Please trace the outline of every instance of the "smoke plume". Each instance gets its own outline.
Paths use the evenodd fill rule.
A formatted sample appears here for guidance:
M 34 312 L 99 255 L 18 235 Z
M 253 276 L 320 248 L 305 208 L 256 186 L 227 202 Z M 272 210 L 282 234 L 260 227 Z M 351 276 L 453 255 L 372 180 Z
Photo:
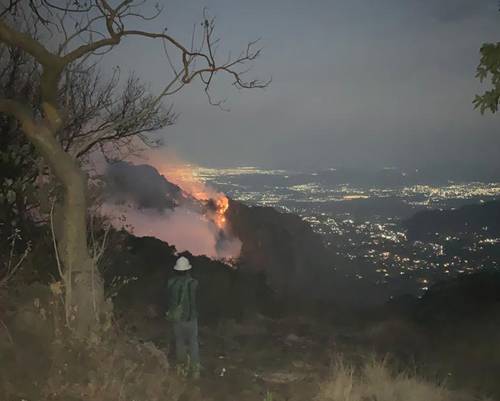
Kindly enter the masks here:
M 170 157 L 168 163 L 163 162 L 157 155 L 151 159 L 152 165 L 138 165 L 126 162 L 119 162 L 108 166 L 106 173 L 106 202 L 102 205 L 101 212 L 110 217 L 114 226 L 118 228 L 124 228 L 138 236 L 152 236 L 174 245 L 179 252 L 188 251 L 194 255 L 203 255 L 218 259 L 235 259 L 240 255 L 241 241 L 232 234 L 230 225 L 225 215 L 230 203 L 226 196 L 200 181 L 193 173 L 192 167 Z

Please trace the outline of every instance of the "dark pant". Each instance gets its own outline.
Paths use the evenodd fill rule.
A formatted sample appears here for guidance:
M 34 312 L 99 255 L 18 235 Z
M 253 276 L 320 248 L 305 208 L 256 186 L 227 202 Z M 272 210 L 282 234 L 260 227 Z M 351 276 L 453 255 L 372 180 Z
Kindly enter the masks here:
M 182 364 L 187 363 L 194 369 L 199 369 L 200 360 L 199 359 L 198 330 L 197 318 L 190 321 L 184 321 L 174 322 L 174 330 L 177 362 Z

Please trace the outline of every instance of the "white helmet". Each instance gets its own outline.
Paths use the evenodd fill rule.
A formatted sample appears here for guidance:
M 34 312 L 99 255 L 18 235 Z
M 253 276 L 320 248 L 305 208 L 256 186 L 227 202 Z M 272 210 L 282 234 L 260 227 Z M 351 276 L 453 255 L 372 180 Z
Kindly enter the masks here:
M 174 267 L 174 270 L 179 271 L 187 271 L 191 269 L 192 269 L 192 267 L 189 261 L 186 257 L 180 257 L 177 261 Z

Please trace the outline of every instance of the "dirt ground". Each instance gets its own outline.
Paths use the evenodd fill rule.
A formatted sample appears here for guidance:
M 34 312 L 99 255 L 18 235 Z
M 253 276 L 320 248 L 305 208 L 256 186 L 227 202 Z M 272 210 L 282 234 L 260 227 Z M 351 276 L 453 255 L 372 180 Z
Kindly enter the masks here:
M 332 367 L 340 356 L 350 364 L 362 366 L 375 355 L 380 359 L 389 356 L 391 364 L 401 371 L 412 371 L 419 377 L 434 383 L 445 381 L 449 388 L 489 396 L 491 400 L 500 399 L 497 377 L 500 347 L 494 348 L 496 328 L 486 332 L 476 327 L 472 332 L 476 337 L 445 336 L 445 342 L 434 342 L 435 332 L 428 332 L 407 320 L 369 318 L 326 320 L 315 317 L 269 318 L 258 316 L 242 321 L 227 319 L 209 325 L 201 324 L 199 336 L 202 370 L 200 380 L 190 380 L 175 374 L 172 330 L 166 319 L 148 308 L 138 307 L 121 314 L 117 313 L 114 331 L 103 343 L 90 347 L 76 345 L 58 335 L 57 322 L 49 307 L 50 301 L 43 286 L 33 286 L 18 293 L 23 297 L 14 301 L 15 307 L 4 315 L 5 328 L 0 328 L 0 395 L 9 394 L 0 400 L 57 401 L 171 400 L 194 401 L 298 401 L 315 399 L 323 383 L 331 376 Z
M 246 321 L 223 320 L 213 327 L 202 326 L 200 330 L 200 347 L 203 370 L 199 381 L 191 383 L 185 396 L 216 401 L 243 400 L 310 400 L 317 395 L 321 384 L 330 373 L 335 361 L 340 357 L 360 367 L 372 358 L 388 359 L 395 368 L 416 373 L 421 377 L 437 383 L 445 383 L 450 389 L 469 392 L 492 399 L 499 399 L 498 387 L 494 371 L 489 369 L 498 363 L 486 343 L 474 352 L 476 361 L 466 355 L 471 353 L 471 346 L 467 347 L 458 339 L 463 354 L 459 356 L 453 346 L 455 339 L 449 338 L 447 348 L 441 342 L 432 344 L 433 332 L 427 332 L 407 321 L 393 320 L 360 324 L 347 323 L 339 324 L 323 322 L 310 318 L 270 319 L 262 317 Z M 149 322 L 150 339 L 168 355 L 170 361 L 174 361 L 172 337 L 167 322 Z M 144 324 L 142 334 L 147 338 L 148 324 Z
M 233 320 L 225 320 L 212 327 L 200 326 L 200 350 L 202 365 L 201 378 L 196 381 L 190 381 L 184 398 L 220 401 L 238 400 L 249 401 L 269 399 L 276 400 L 297 400 L 312 399 L 317 392 L 320 380 L 328 371 L 334 349 L 329 334 L 320 330 L 314 323 L 303 319 L 274 320 L 263 318 L 243 322 L 237 322 Z M 175 361 L 171 332 L 168 323 L 157 321 L 144 324 L 141 329 L 137 329 L 136 334 L 154 342 L 167 354 L 170 361 Z

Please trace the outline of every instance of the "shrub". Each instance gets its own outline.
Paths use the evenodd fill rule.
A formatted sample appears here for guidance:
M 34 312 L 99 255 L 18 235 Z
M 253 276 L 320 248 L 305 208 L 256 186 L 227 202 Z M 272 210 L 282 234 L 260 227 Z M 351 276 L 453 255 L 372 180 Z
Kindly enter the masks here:
M 12 341 L 4 340 L 0 331 L 0 400 L 18 400 L 22 399 L 46 401 L 176 401 L 185 390 L 185 381 L 176 375 L 169 365 L 165 352 L 149 342 L 142 342 L 113 326 L 96 341 L 80 341 L 73 337 L 64 325 L 64 311 L 56 291 L 40 284 L 32 284 L 11 292 L 9 299 L 9 312 L 6 321 Z
M 183 391 L 184 385 L 182 379 L 177 377 L 169 367 L 165 354 L 152 343 L 141 343 L 122 336 L 83 349 L 77 346 L 63 346 L 57 356 L 57 369 L 52 369 L 44 389 L 45 398 L 53 400 L 81 399 L 87 401 L 119 400 L 124 401 L 157 401 L 164 400 L 173 401 L 177 400 Z
M 351 365 L 347 364 L 342 358 L 338 358 L 328 379 L 321 384 L 319 393 L 316 401 L 437 401 L 449 401 L 468 400 L 464 396 L 460 396 L 450 391 L 441 383 L 434 383 L 405 372 L 398 373 L 391 371 L 386 360 L 381 361 L 374 359 L 357 369 Z

